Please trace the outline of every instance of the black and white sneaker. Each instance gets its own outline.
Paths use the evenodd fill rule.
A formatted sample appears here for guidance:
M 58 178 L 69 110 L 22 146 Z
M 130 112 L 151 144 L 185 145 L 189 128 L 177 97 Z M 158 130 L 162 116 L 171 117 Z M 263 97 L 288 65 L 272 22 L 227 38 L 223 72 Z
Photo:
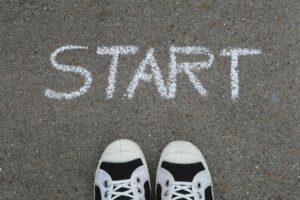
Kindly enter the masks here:
M 149 175 L 145 159 L 143 154 L 141 150 L 138 145 L 134 142 L 129 140 L 118 140 L 113 142 L 106 148 L 101 157 L 95 174 L 94 191 L 95 189 L 94 198 L 96 200 L 149 200 L 150 196 L 150 186 Z
M 198 148 L 190 142 L 180 141 L 176 141 L 167 145 L 163 151 L 160 160 L 157 172 L 156 185 L 156 192 L 157 200 L 213 200 L 213 192 L 211 176 L 204 158 L 202 154 Z

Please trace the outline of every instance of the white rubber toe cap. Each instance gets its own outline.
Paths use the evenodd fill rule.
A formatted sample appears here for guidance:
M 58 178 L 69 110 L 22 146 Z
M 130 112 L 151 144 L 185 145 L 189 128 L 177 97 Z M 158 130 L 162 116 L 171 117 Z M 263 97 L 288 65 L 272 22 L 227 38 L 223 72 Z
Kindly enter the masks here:
M 164 149 L 161 156 L 161 161 L 166 161 L 172 163 L 185 164 L 199 162 L 205 162 L 203 155 L 197 147 L 191 143 L 186 141 L 176 141 L 169 143 Z
M 144 161 L 144 156 L 138 144 L 130 140 L 124 139 L 120 139 L 122 140 L 117 140 L 111 143 L 104 151 L 100 160 L 100 162 L 109 162 L 118 163 L 127 162 L 140 158 Z

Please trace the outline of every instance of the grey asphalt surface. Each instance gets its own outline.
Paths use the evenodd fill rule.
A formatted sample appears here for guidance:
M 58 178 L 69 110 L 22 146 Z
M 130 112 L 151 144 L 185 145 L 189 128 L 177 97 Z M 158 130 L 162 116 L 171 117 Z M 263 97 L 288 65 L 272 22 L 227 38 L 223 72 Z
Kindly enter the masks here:
M 92 199 L 95 168 L 103 150 L 112 141 L 119 138 L 129 138 L 139 143 L 147 159 L 154 188 L 156 166 L 161 152 L 165 145 L 174 140 L 188 140 L 197 145 L 205 156 L 212 175 L 216 199 L 256 199 L 295 200 L 300 198 L 300 137 L 299 113 L 300 104 L 299 73 L 300 59 L 300 0 L 256 0 L 170 1 L 51 1 L 39 0 L 15 1 L 1 0 L 0 5 L 0 131 L 0 199 Z M 203 46 L 208 48 L 216 55 L 212 67 L 196 74 L 210 94 L 205 98 L 199 95 L 185 75 L 178 75 L 178 90 L 175 99 L 165 100 L 160 97 L 153 83 L 141 83 L 131 101 L 123 95 L 139 63 L 144 57 L 147 49 L 154 46 L 156 58 L 165 78 L 168 70 L 169 48 L 173 44 L 177 46 Z M 68 44 L 88 46 L 89 50 L 64 53 L 57 59 L 62 63 L 82 65 L 93 74 L 92 86 L 88 93 L 76 99 L 57 101 L 44 96 L 45 89 L 50 88 L 57 91 L 70 91 L 78 89 L 83 83 L 82 77 L 73 73 L 65 73 L 54 69 L 49 60 L 50 55 L 55 49 Z M 110 57 L 96 55 L 97 46 L 136 45 L 141 48 L 137 54 L 120 58 L 115 96 L 107 101 L 105 94 Z M 230 59 L 218 55 L 221 50 L 228 47 L 253 48 L 261 49 L 262 55 L 245 57 L 239 59 L 240 97 L 236 103 L 230 99 Z M 197 60 L 196 56 L 181 59 Z M 152 190 L 152 199 L 156 199 Z

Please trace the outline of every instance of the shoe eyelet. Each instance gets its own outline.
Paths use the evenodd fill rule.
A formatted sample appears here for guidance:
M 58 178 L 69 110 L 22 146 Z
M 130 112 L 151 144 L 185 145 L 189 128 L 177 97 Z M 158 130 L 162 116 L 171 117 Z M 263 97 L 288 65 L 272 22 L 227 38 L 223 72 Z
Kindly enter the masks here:
M 136 177 L 136 181 L 138 184 L 141 183 L 141 178 L 140 177 Z
M 199 199 L 202 199 L 202 194 L 198 192 Z
M 164 194 L 164 195 L 166 198 L 169 194 L 169 190 L 166 190 Z
M 168 180 L 165 181 L 165 186 L 168 187 L 170 186 L 170 181 Z
M 200 189 L 201 189 L 202 185 L 199 181 L 197 184 L 197 188 Z
M 139 188 L 137 190 L 140 195 L 142 192 L 141 188 L 137 187 Z
M 106 188 L 110 187 L 109 186 L 108 181 L 106 180 L 103 182 L 103 186 Z
M 104 194 L 104 196 L 106 199 L 109 195 L 109 194 L 107 190 Z

